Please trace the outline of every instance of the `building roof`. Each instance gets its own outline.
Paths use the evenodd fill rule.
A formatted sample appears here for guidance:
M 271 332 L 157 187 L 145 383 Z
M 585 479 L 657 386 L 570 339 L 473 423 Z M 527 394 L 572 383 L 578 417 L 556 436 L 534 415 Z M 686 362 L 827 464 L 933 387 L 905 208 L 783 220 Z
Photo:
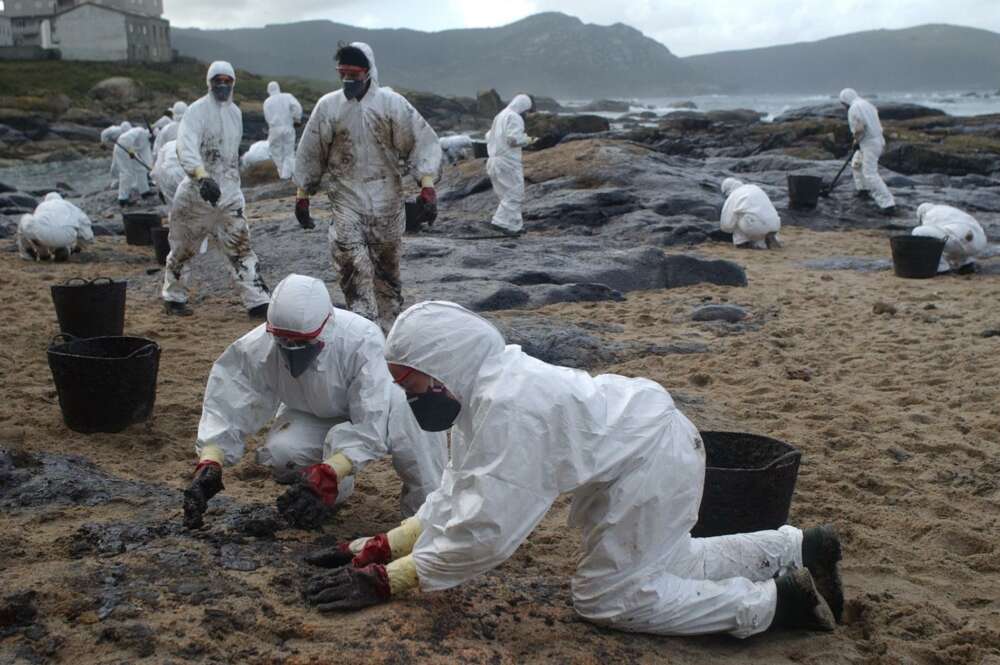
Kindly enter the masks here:
M 104 10 L 129 16 L 136 18 L 158 21 L 169 24 L 169 21 L 159 16 L 155 16 L 122 10 L 116 7 L 100 4 L 93 2 L 83 2 L 74 6 L 51 15 L 56 17 L 68 14 L 86 6 L 90 6 Z

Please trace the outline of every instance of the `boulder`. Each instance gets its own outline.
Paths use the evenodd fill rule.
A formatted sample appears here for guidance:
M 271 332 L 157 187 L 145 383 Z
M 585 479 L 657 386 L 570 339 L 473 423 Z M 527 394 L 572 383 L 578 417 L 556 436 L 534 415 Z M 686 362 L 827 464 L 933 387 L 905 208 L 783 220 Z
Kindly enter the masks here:
M 6 125 L 0 124 L 0 141 L 9 146 L 15 146 L 23 144 L 30 140 L 26 135 L 18 130 Z
M 489 118 L 492 118 L 500 112 L 505 106 L 498 92 L 494 89 L 480 91 L 477 95 L 477 109 L 478 115 Z
M 556 99 L 549 97 L 534 95 L 530 95 L 533 101 L 533 111 L 537 112 L 558 113 L 566 110 L 562 106 Z
M 626 113 L 630 111 L 631 105 L 629 102 L 617 100 L 602 99 L 591 102 L 579 108 L 579 110 L 587 112 L 599 112 Z
M 32 212 L 39 203 L 37 199 L 27 194 L 16 192 L 10 193 L 0 194 L 0 213 L 5 214 L 23 214 Z M 18 212 L 8 212 L 15 209 Z
M 76 141 L 87 141 L 100 142 L 100 130 L 92 127 L 69 122 L 58 122 L 50 125 L 49 132 L 65 139 Z
M 876 104 L 881 120 L 905 120 L 936 116 L 947 116 L 944 111 L 910 103 L 884 102 Z M 774 122 L 785 122 L 819 118 L 840 119 L 846 120 L 846 108 L 838 102 L 831 102 L 826 104 L 810 106 L 789 110 L 776 117 Z
M 90 96 L 102 101 L 112 102 L 118 104 L 126 104 L 136 102 L 143 98 L 143 89 L 140 83 L 129 77 L 112 77 L 103 80 L 94 85 L 89 92 Z
M 609 120 L 595 115 L 557 115 L 545 113 L 531 113 L 526 120 L 526 133 L 538 139 L 534 147 L 538 149 L 542 149 L 554 146 L 566 136 L 572 134 L 590 134 L 608 131 L 610 127 Z
M 928 146 L 905 143 L 897 143 L 891 145 L 882 155 L 880 162 L 883 166 L 897 172 L 909 175 L 917 174 L 938 173 L 956 176 L 964 176 L 971 173 L 986 176 L 998 169 L 998 159 L 971 154 L 962 155 L 940 151 Z
M 667 105 L 667 108 L 680 109 L 688 109 L 692 110 L 697 109 L 697 105 L 692 101 L 686 100 L 688 101 L 678 101 L 672 102 Z
M 659 124 L 660 128 L 667 131 L 683 132 L 704 130 L 711 126 L 712 120 L 702 113 L 690 111 L 678 111 L 667 115 Z
M 735 109 L 733 110 L 723 110 L 709 111 L 704 114 L 706 118 L 712 122 L 725 124 L 740 125 L 745 125 L 755 123 L 761 120 L 765 115 L 754 110 L 744 109 Z
M 745 310 L 739 307 L 731 305 L 707 305 L 696 308 L 692 314 L 692 320 L 701 322 L 712 321 L 724 321 L 730 323 L 736 323 L 750 316 Z
M 426 92 L 406 91 L 401 93 L 428 122 L 438 130 L 450 129 L 459 125 L 463 116 L 468 115 L 468 111 L 462 103 L 458 100 Z
M 611 218 L 633 211 L 640 207 L 638 197 L 634 194 L 617 187 L 589 189 L 558 189 L 536 201 L 532 201 L 524 208 L 524 219 L 529 221 L 544 220 L 544 224 L 531 224 L 532 229 L 542 225 L 547 228 L 568 228 L 574 226 L 594 227 L 603 225 Z
M 676 288 L 705 282 L 718 285 L 737 286 L 747 286 L 748 282 L 744 269 L 736 263 L 726 260 L 709 260 L 687 255 L 670 255 L 665 258 L 665 266 L 666 288 Z
M 46 114 L 7 108 L 1 108 L 0 113 L 0 123 L 6 126 L 24 134 L 31 141 L 41 140 L 47 133 L 51 117 Z

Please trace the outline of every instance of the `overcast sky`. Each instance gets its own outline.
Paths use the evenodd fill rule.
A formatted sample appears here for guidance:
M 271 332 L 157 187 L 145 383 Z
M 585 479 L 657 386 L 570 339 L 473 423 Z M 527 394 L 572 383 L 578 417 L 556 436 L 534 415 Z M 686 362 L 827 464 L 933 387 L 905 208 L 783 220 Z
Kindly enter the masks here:
M 406 28 L 428 31 L 462 28 L 500 26 L 541 11 L 560 11 L 603 26 L 622 21 L 661 42 L 679 56 L 813 40 L 846 33 L 877 28 L 901 28 L 927 23 L 948 23 L 978 27 L 1000 32 L 1000 0 L 785 0 L 626 0 L 615 2 L 604 0 L 363 0 L 230 0 L 210 3 L 203 0 L 165 0 L 165 15 L 177 27 L 228 28 L 321 19 L 370 28 Z

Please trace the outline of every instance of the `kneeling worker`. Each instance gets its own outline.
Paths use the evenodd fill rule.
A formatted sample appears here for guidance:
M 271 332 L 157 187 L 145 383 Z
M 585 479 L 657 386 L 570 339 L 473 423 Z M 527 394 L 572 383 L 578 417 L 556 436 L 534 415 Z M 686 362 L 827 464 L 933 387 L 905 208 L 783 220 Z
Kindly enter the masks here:
M 333 308 L 324 282 L 293 273 L 276 286 L 266 322 L 234 342 L 213 365 L 206 388 L 196 448 L 199 458 L 193 482 L 185 494 L 185 525 L 200 528 L 208 500 L 222 489 L 222 466 L 234 464 L 244 455 L 246 437 L 259 431 L 275 417 L 265 446 L 257 450 L 257 461 L 271 468 L 277 481 L 294 485 L 278 499 L 279 509 L 292 524 L 308 528 L 319 526 L 353 491 L 354 477 L 368 462 L 388 454 L 403 483 L 401 500 L 403 516 L 412 515 L 439 484 L 447 455 L 446 435 L 423 432 L 408 407 L 404 392 L 392 382 L 383 358 L 384 342 L 379 326 L 356 314 Z
M 342 567 L 316 576 L 307 584 L 306 599 L 321 610 L 355 609 L 387 600 L 418 586 L 426 592 L 448 589 L 495 568 L 513 555 L 563 492 L 574 494 L 569 522 L 582 531 L 582 551 L 572 585 L 574 608 L 584 618 L 619 630 L 667 635 L 724 633 L 744 638 L 778 625 L 831 631 L 843 605 L 838 569 L 840 542 L 832 526 L 801 530 L 794 527 L 709 538 L 693 538 L 689 533 L 697 521 L 705 476 L 705 449 L 697 429 L 676 407 L 668 392 L 652 381 L 607 374 L 593 377 L 582 371 L 550 365 L 525 354 L 517 345 L 506 345 L 495 326 L 452 302 L 423 302 L 401 313 L 386 342 L 386 357 L 395 380 L 406 391 L 415 417 L 423 429 L 440 432 L 452 426 L 451 459 L 440 484 L 413 518 L 384 535 L 309 555 L 311 564 Z
M 781 227 L 781 221 L 777 211 L 767 195 L 758 185 L 746 184 L 736 178 L 725 178 L 721 185 L 722 193 L 727 197 L 721 213 L 720 225 L 721 231 L 733 234 L 733 245 L 744 248 L 770 249 L 780 247 L 777 234 Z

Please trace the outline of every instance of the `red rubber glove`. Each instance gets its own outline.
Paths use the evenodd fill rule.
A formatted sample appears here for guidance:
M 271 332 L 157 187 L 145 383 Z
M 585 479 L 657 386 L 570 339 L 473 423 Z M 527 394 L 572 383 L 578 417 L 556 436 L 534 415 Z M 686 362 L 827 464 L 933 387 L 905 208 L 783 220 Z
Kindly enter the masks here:
M 436 191 L 434 187 L 423 187 L 417 199 L 425 204 L 436 205 Z
M 310 215 L 310 200 L 307 198 L 297 198 L 295 205 L 295 215 L 297 220 L 302 228 L 307 230 L 315 228 L 315 224 Z
M 391 562 L 391 550 L 386 532 L 381 533 L 368 540 L 362 550 L 352 559 L 352 565 L 356 568 L 363 568 L 371 564 L 387 564 Z
M 320 463 L 309 466 L 303 469 L 301 473 L 304 480 L 326 506 L 331 507 L 334 505 L 338 495 L 338 481 L 336 473 L 330 466 L 324 463 Z

